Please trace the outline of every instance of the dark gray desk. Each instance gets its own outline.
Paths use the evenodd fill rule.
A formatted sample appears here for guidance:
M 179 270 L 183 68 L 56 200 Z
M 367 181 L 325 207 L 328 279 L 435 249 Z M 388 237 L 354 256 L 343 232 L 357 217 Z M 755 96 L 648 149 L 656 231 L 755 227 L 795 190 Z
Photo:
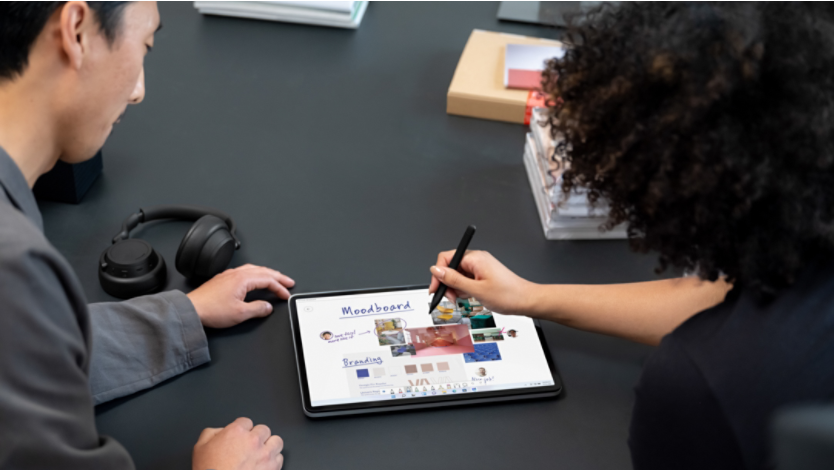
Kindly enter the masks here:
M 522 162 L 524 126 L 445 115 L 445 93 L 463 46 L 473 27 L 532 35 L 555 35 L 546 29 L 496 21 L 497 4 L 372 4 L 359 31 L 200 16 L 189 3 L 160 5 L 164 26 L 146 63 L 147 97 L 142 105 L 131 107 L 104 148 L 105 172 L 81 206 L 43 204 L 47 235 L 75 267 L 91 302 L 110 300 L 97 283 L 96 261 L 125 216 L 140 206 L 163 203 L 200 203 L 229 211 L 239 224 L 243 247 L 232 263 L 260 263 L 280 269 L 298 280 L 296 292 L 425 283 L 438 250 L 454 248 L 466 223 L 480 227 L 472 248 L 488 250 L 523 276 L 541 282 L 600 283 L 653 279 L 654 258 L 630 254 L 624 241 L 548 242 L 543 238 Z M 116 437 L 132 454 L 139 469 L 190 469 L 191 449 L 203 427 L 225 425 L 241 415 L 266 424 L 286 440 L 286 469 L 345 468 L 513 468 L 630 469 L 626 440 L 634 387 L 649 348 L 548 324 L 545 331 L 567 389 L 562 399 L 312 422 L 302 414 L 285 302 L 280 302 L 271 318 L 208 334 L 213 362 L 153 389 L 98 408 L 99 431 Z M 140 231 L 168 260 L 172 288 L 189 289 L 170 266 L 187 223 L 166 223 Z

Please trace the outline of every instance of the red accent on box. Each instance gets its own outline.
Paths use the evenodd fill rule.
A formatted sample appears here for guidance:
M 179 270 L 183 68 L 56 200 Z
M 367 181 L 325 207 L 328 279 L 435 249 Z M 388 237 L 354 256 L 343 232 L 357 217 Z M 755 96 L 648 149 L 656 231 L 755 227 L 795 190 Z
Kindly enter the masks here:
M 529 125 L 532 112 L 533 108 L 538 107 L 545 107 L 546 105 L 545 98 L 544 94 L 537 90 L 529 90 L 528 96 L 526 104 L 524 121 L 524 125 Z

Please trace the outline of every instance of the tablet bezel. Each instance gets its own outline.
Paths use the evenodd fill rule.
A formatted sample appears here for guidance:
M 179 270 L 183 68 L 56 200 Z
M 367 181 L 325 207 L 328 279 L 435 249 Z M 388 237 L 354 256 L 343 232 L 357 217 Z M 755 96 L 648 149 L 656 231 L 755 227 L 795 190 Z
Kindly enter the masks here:
M 390 292 L 427 289 L 429 285 L 410 285 L 406 286 L 307 293 L 292 295 L 288 301 L 291 327 L 304 413 L 312 418 L 352 414 L 358 414 L 460 405 L 558 396 L 562 390 L 562 381 L 554 364 L 542 330 L 537 320 L 533 320 L 550 371 L 555 385 L 545 386 L 449 395 L 442 396 L 420 397 L 329 405 L 312 407 L 307 380 L 306 365 L 298 319 L 298 312 L 295 302 L 300 299 Z

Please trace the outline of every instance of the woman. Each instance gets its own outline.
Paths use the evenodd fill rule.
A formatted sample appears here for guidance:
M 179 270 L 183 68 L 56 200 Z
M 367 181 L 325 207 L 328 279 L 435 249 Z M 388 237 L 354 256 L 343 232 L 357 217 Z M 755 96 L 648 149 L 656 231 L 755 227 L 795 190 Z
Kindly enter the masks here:
M 519 278 L 486 252 L 469 252 L 463 259 L 460 273 L 446 268 L 454 252 L 442 252 L 432 270 L 432 293 L 440 281 L 449 286 L 450 296 L 476 297 L 490 310 L 551 320 L 574 327 L 659 345 L 646 365 L 636 391 L 629 441 L 635 469 L 756 469 L 769 467 L 766 427 L 773 410 L 790 403 L 834 399 L 834 67 L 834 22 L 827 4 L 627 4 L 597 11 L 569 30 L 566 39 L 572 46 L 562 59 L 549 62 L 542 86 L 555 99 L 551 109 L 553 132 L 564 136 L 571 167 L 563 174 L 563 189 L 588 188 L 590 202 L 605 199 L 611 208 L 606 228 L 626 222 L 632 249 L 659 252 L 659 268 L 677 267 L 695 275 L 679 279 L 610 286 L 538 285 Z

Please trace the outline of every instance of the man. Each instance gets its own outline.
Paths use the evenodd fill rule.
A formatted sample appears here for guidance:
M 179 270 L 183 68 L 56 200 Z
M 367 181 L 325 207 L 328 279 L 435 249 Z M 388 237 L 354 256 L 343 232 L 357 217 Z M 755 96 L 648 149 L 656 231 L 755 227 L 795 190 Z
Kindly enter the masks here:
M 124 448 L 112 439 L 97 435 L 93 405 L 154 385 L 210 360 L 203 326 L 226 327 L 271 313 L 272 306 L 266 301 L 243 302 L 248 290 L 267 288 L 285 300 L 295 281 L 273 270 L 249 265 L 224 272 L 187 295 L 175 290 L 122 302 L 87 305 L 79 282 L 68 263 L 43 236 L 41 217 L 31 191 L 36 180 L 59 160 L 74 164 L 91 157 L 102 145 L 127 105 L 141 102 L 144 95 L 143 57 L 151 49 L 160 21 L 156 2 L 7 2 L 0 5 L 0 285 L 0 468 L 101 469 L 133 469 L 133 463 Z M 265 427 L 242 417 L 223 429 L 205 429 L 193 451 L 193 469 L 279 469 L 282 465 L 282 440 Z

